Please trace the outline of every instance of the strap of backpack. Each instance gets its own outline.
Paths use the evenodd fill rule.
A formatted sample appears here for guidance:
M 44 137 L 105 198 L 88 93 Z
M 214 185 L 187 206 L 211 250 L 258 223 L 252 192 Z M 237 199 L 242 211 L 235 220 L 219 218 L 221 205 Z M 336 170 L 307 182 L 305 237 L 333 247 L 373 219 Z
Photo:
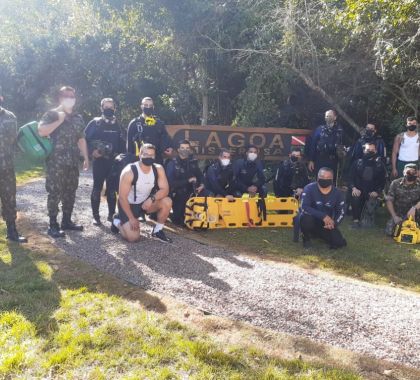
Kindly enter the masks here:
M 157 168 L 155 164 L 154 165 L 153 163 L 152 168 L 154 175 L 154 186 L 152 190 L 151 194 L 155 194 L 159 189 L 158 180 L 158 172 Z
M 136 185 L 138 178 L 138 172 L 137 165 L 135 164 L 131 164 L 130 166 L 131 170 L 133 173 L 133 178 L 132 182 L 134 197 L 134 203 L 136 200 Z

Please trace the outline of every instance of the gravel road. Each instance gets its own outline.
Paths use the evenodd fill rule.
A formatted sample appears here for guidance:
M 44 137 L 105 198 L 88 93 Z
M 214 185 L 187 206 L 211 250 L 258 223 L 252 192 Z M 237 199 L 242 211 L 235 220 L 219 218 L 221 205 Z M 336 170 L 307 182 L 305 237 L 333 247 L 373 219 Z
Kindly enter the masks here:
M 255 325 L 309 338 L 347 349 L 419 368 L 420 364 L 420 295 L 382 286 L 377 286 L 324 273 L 313 273 L 293 266 L 255 260 L 229 250 L 202 244 L 179 235 L 171 235 L 175 242 L 170 245 L 149 239 L 151 228 L 142 224 L 144 240 L 136 244 L 125 243 L 120 237 L 109 233 L 109 226 L 99 228 L 91 225 L 90 197 L 91 183 L 90 173 L 83 173 L 81 177 L 74 217 L 86 226 L 83 233 L 70 232 L 65 239 L 58 240 L 54 243 L 69 255 L 76 257 L 143 288 L 170 295 L 195 307 L 218 315 L 249 322 Z M 38 180 L 18 189 L 18 207 L 29 219 L 39 221 L 33 226 L 45 234 L 47 227 L 45 180 Z M 106 219 L 107 208 L 104 203 L 101 207 L 102 218 Z

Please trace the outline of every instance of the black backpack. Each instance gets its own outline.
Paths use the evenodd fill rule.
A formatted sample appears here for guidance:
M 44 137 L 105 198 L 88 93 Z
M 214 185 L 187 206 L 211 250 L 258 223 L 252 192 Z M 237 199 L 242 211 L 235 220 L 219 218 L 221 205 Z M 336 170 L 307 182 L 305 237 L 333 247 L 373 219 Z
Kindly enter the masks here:
M 138 178 L 138 172 L 137 165 L 134 163 L 130 165 L 131 170 L 133 173 L 133 178 L 132 183 L 134 195 L 134 201 L 136 201 L 136 185 Z M 150 194 L 151 195 L 155 194 L 159 189 L 158 184 L 158 173 L 155 163 L 154 165 L 153 163 L 152 168 L 154 175 L 154 186 Z
M 113 165 L 110 176 L 114 188 L 113 190 L 118 193 L 119 187 L 119 181 L 121 173 L 126 166 L 130 165 L 134 177 L 133 178 L 132 184 L 134 188 L 134 200 L 136 200 L 136 184 L 138 179 L 138 175 L 137 166 L 133 164 L 139 160 L 134 154 L 130 153 L 121 153 L 115 157 Z M 155 178 L 155 182 L 154 187 L 151 194 L 155 193 L 159 190 L 158 183 L 158 173 L 155 164 L 153 164 L 152 168 Z

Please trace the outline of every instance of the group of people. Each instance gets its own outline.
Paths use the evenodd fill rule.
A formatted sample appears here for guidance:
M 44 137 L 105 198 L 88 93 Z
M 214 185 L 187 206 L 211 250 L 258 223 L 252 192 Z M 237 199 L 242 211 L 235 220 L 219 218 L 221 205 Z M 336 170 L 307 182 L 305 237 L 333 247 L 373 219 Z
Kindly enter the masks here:
M 65 230 L 83 231 L 83 226 L 76 223 L 72 217 L 79 177 L 80 156 L 83 156 L 83 168 L 87 170 L 92 159 L 93 186 L 91 194 L 93 225 L 101 225 L 100 206 L 102 192 L 105 182 L 108 211 L 107 219 L 111 224 L 111 230 L 129 241 L 139 241 L 139 218 L 147 213 L 154 220 L 153 237 L 165 242 L 171 242 L 163 227 L 169 217 L 175 225 L 183 225 L 186 201 L 192 196 L 241 197 L 244 193 L 266 197 L 268 182 L 272 180 L 274 194 L 279 197 L 298 197 L 301 205 L 295 222 L 299 225 L 305 248 L 311 247 L 311 238 L 318 237 L 327 241 L 332 249 L 346 246 L 346 241 L 338 228 L 346 213 L 345 195 L 336 186 L 338 165 L 346 154 L 349 162 L 347 203 L 351 206 L 354 228 L 363 227 L 366 216 L 372 215 L 384 191 L 387 177 L 385 145 L 374 123 L 368 123 L 360 138 L 347 153 L 342 142 L 343 134 L 334 111 L 329 109 L 325 114 L 325 123 L 315 129 L 306 146 L 307 164 L 302 150 L 297 147 L 292 148 L 288 158 L 279 164 L 273 178 L 267 179 L 264 173 L 264 163 L 259 157 L 259 149 L 255 146 L 248 146 L 245 156 L 233 161 L 229 149 L 221 149 L 217 160 L 202 170 L 190 142 L 183 140 L 175 144 L 168 135 L 164 123 L 156 116 L 153 100 L 147 96 L 140 101 L 141 114 L 130 122 L 126 133 L 117 119 L 115 101 L 108 97 L 100 102 L 101 114 L 85 125 L 82 116 L 75 111 L 76 91 L 67 85 L 59 90 L 57 107 L 45 113 L 40 120 L 38 130 L 40 136 L 50 138 L 54 148 L 46 161 L 46 185 L 49 222 L 48 235 L 54 238 L 65 237 Z M 417 168 L 420 147 L 416 117 L 408 117 L 406 131 L 396 136 L 393 147 L 391 175 L 395 177 L 386 196 L 386 204 L 391 216 L 386 228 L 387 233 L 391 235 L 395 225 L 410 216 L 417 217 L 416 211 L 420 206 L 420 185 Z M 13 149 L 17 131 L 16 118 L 12 113 L 0 107 L 0 192 L 3 216 L 6 222 L 8 239 L 19 242 L 27 240 L 16 231 L 16 184 L 13 166 Z M 116 162 L 122 155 L 126 161 L 123 169 L 116 171 Z M 62 211 L 61 225 L 58 220 L 60 202 Z M 315 173 L 316 181 L 311 183 L 310 173 Z

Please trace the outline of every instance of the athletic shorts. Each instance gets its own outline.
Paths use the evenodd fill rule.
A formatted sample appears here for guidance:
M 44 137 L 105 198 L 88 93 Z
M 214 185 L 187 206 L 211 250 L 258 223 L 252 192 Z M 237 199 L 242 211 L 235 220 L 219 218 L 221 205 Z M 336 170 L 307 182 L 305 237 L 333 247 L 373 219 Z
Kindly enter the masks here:
M 141 216 L 145 215 L 146 213 L 142 208 L 143 203 L 139 203 L 141 204 L 130 204 L 131 211 L 133 214 L 135 218 L 139 218 Z M 119 218 L 121 222 L 121 226 L 122 225 L 129 221 L 128 217 L 121 206 L 119 202 L 118 204 L 118 208 Z

